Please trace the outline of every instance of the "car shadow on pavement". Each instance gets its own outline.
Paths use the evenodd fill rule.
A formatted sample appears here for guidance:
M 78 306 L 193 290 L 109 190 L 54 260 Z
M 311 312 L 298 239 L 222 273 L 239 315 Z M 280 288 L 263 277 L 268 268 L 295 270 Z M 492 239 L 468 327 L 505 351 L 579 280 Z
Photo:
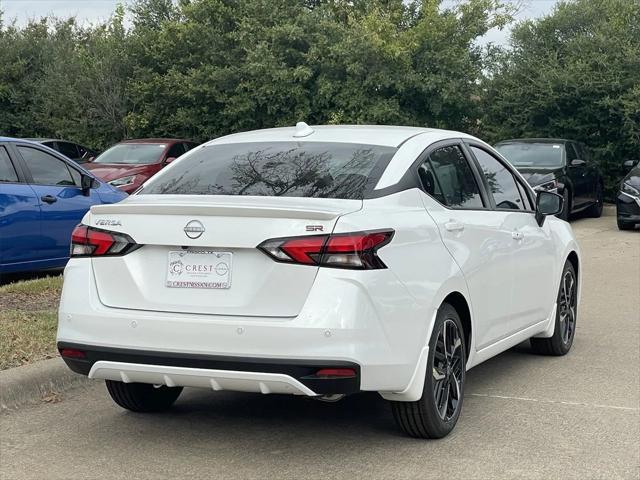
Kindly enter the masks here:
M 32 272 L 8 273 L 4 273 L 0 274 L 0 286 L 20 281 L 29 280 L 48 277 L 49 276 L 56 276 L 62 274 L 63 270 L 61 269 L 56 269 L 54 270 L 48 270 Z

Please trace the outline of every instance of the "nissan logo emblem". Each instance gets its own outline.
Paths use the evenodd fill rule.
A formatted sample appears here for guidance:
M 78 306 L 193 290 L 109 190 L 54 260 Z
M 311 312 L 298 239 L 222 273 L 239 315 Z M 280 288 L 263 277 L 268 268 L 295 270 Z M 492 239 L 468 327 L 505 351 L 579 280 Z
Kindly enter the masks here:
M 196 239 L 200 237 L 204 233 L 205 229 L 202 223 L 196 220 L 192 220 L 186 224 L 183 230 L 187 236 L 191 239 Z

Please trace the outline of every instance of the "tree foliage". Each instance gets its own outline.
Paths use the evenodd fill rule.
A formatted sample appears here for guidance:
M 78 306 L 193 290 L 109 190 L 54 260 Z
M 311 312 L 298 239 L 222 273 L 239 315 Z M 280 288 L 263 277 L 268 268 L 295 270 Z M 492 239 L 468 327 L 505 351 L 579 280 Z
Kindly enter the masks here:
M 515 136 L 559 136 L 581 140 L 594 148 L 611 181 L 621 159 L 638 156 L 640 112 L 640 0 L 575 0 L 561 2 L 550 16 L 516 25 L 509 48 L 481 48 L 476 41 L 490 29 L 509 24 L 513 10 L 510 0 L 318 0 L 135 0 L 127 12 L 120 6 L 108 22 L 82 26 L 73 19 L 42 19 L 20 27 L 0 17 L 0 134 L 63 137 L 101 148 L 127 137 L 164 136 L 183 137 L 201 141 L 236 131 L 293 124 L 301 119 L 311 123 L 369 123 L 419 125 L 468 131 L 493 141 Z
M 561 2 L 550 16 L 538 20 L 521 23 L 513 30 L 510 49 L 496 54 L 487 64 L 490 74 L 484 82 L 482 130 L 491 140 L 518 137 L 556 137 L 580 140 L 592 148 L 606 176 L 609 196 L 613 193 L 623 159 L 640 158 L 640 0 L 577 0 L 572 2 Z

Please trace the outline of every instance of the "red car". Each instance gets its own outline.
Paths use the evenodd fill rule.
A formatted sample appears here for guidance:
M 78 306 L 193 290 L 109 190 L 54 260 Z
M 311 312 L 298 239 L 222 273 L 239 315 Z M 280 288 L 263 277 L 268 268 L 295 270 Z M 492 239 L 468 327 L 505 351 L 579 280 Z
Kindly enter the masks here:
M 101 154 L 93 162 L 83 165 L 99 178 L 129 194 L 136 190 L 141 184 L 175 159 L 199 144 L 187 140 L 173 139 L 159 139 L 151 138 L 147 139 L 126 140 L 113 146 Z

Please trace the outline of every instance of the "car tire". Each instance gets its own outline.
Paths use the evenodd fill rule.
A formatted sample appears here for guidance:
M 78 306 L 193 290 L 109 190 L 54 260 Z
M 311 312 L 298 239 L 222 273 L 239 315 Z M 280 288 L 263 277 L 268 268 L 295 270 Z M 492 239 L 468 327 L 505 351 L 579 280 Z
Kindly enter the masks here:
M 429 349 L 425 380 L 422 395 L 419 400 L 411 402 L 392 401 L 391 405 L 394 418 L 399 427 L 410 437 L 430 439 L 442 438 L 452 431 L 460 415 L 464 394 L 466 351 L 465 338 L 460 318 L 454 307 L 446 303 L 439 308 L 429 345 Z
M 565 188 L 562 195 L 563 197 L 563 202 L 562 211 L 556 216 L 559 218 L 568 222 L 570 218 L 571 208 L 571 197 L 569 189 Z
M 557 300 L 554 334 L 548 338 L 531 338 L 530 341 L 532 349 L 536 353 L 544 355 L 561 356 L 567 354 L 571 348 L 574 339 L 577 317 L 577 300 L 578 282 L 574 267 L 568 260 L 563 269 Z
M 181 393 L 183 388 L 179 387 L 155 386 L 150 384 L 136 383 L 126 383 L 118 381 L 106 380 L 106 386 L 109 393 L 114 402 L 123 408 L 135 412 L 143 413 L 150 412 L 156 412 L 168 409 L 173 405 Z
M 588 216 L 594 218 L 598 218 L 602 216 L 603 208 L 603 203 L 604 199 L 602 185 L 598 184 L 596 188 L 596 202 L 592 206 L 588 208 L 587 213 Z

